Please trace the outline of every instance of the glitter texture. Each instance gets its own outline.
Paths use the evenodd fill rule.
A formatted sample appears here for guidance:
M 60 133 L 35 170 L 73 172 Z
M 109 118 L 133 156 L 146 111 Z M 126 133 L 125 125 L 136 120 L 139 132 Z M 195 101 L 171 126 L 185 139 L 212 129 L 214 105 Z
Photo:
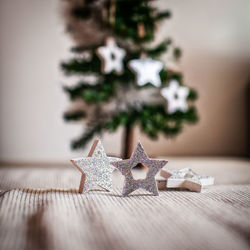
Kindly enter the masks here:
M 141 144 L 142 143 L 138 143 L 130 159 L 123 160 L 116 162 L 112 162 L 112 163 L 125 177 L 124 185 L 123 190 L 123 196 L 127 196 L 128 195 L 132 192 L 140 188 L 144 189 L 150 192 L 154 195 L 159 195 L 157 186 L 155 178 L 156 173 L 169 161 L 163 160 L 156 160 L 148 158 L 148 157 Z M 147 175 L 145 179 L 140 179 L 136 180 L 134 179 L 131 171 L 133 167 L 134 167 L 139 163 L 145 165 L 148 169 Z
M 167 179 L 167 188 L 186 188 L 190 190 L 200 192 L 202 187 L 215 184 L 214 183 L 214 177 L 210 176 L 204 176 L 196 174 L 195 172 L 188 168 L 183 168 L 185 169 L 178 170 L 162 169 L 160 175 L 165 178 Z
M 84 192 L 88 192 L 89 190 L 94 189 L 98 186 L 108 191 L 112 191 L 112 172 L 115 170 L 111 163 L 120 160 L 120 158 L 112 157 L 108 157 L 105 152 L 104 148 L 100 140 L 95 140 L 93 144 L 88 157 L 72 159 L 71 162 L 81 171 L 83 175 L 85 175 L 83 190 Z

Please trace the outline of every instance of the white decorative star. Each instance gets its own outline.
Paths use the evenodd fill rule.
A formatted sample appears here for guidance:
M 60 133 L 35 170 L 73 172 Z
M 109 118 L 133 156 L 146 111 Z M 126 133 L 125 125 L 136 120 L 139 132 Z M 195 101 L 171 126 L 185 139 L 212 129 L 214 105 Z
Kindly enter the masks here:
M 103 72 L 107 74 L 112 72 L 113 70 L 118 74 L 122 73 L 123 69 L 123 59 L 125 56 L 125 50 L 117 46 L 114 39 L 112 38 L 108 38 L 106 41 L 106 46 L 99 47 L 97 50 L 97 54 L 102 60 L 102 62 Z
M 134 59 L 130 61 L 129 60 L 129 65 L 132 70 L 137 74 L 137 84 L 140 86 L 142 86 L 148 83 L 150 83 L 155 86 L 158 87 L 161 85 L 161 81 L 160 76 L 159 74 L 163 67 L 163 63 L 159 61 L 151 59 L 152 58 L 145 58 L 143 59 Z
M 169 114 L 176 112 L 177 110 L 186 111 L 188 108 L 187 100 L 186 100 L 189 93 L 189 89 L 186 87 L 180 86 L 178 82 L 176 80 L 172 80 L 169 84 L 169 86 L 162 89 L 161 92 L 162 96 L 168 101 L 168 113 L 171 113 Z
M 185 188 L 192 191 L 200 192 L 202 187 L 215 184 L 214 183 L 214 177 L 210 176 L 202 176 L 197 174 L 190 169 L 188 168 L 183 168 L 185 169 L 178 170 L 162 169 L 160 173 L 161 176 L 167 179 L 166 187 L 169 188 Z
M 108 157 L 105 152 L 104 148 L 99 140 L 95 140 L 89 153 L 88 156 L 89 157 L 72 159 L 71 162 L 81 171 L 82 175 L 81 181 L 79 189 L 79 193 L 86 192 L 99 186 L 100 187 L 108 191 L 112 191 L 112 172 L 114 171 L 114 167 L 111 164 L 111 162 L 115 162 L 121 159 L 120 158 Z

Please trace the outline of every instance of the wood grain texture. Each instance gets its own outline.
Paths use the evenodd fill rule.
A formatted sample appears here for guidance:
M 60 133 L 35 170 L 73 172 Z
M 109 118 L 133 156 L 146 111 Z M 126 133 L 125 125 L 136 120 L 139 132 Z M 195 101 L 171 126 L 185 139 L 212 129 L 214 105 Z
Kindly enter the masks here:
M 203 190 L 199 193 L 183 191 L 160 191 L 160 197 L 152 196 L 140 190 L 128 197 L 121 197 L 122 185 L 123 178 L 118 172 L 114 173 L 114 192 L 110 193 L 96 190 L 86 194 L 79 194 L 78 189 L 81 173 L 72 166 L 67 168 L 0 168 L 0 250 L 24 249 L 33 250 L 95 249 L 105 249 L 109 250 L 118 249 L 233 249 L 249 249 L 250 243 L 250 183 L 233 185 L 221 183 L 219 178 L 216 185 Z M 250 177 L 250 168 L 248 172 L 243 170 L 244 180 Z M 206 174 L 212 174 L 206 168 Z M 134 173 L 139 176 L 141 172 Z M 236 166 L 234 171 L 238 171 Z

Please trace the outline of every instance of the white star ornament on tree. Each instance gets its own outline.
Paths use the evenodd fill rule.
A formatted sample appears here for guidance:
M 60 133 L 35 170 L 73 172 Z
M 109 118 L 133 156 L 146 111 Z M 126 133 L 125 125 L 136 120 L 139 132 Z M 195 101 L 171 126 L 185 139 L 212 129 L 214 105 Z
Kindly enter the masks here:
M 115 40 L 112 38 L 108 38 L 106 41 L 106 46 L 99 47 L 97 50 L 97 54 L 100 58 L 102 61 L 102 69 L 105 74 L 112 73 L 110 72 L 114 71 L 118 74 L 121 74 L 123 71 L 123 60 L 126 54 L 124 49 L 120 48 L 116 45 Z
M 178 82 L 176 80 L 172 80 L 169 84 L 169 86 L 162 89 L 161 92 L 162 96 L 167 100 L 168 104 L 168 113 L 172 114 L 178 110 L 185 111 L 188 109 L 187 98 L 189 93 L 189 89 L 186 87 L 180 86 Z
M 142 59 L 134 59 L 130 61 L 129 62 L 129 67 L 136 73 L 137 77 L 137 83 L 139 86 L 143 86 L 148 83 L 150 83 L 156 87 L 158 87 L 161 85 L 161 81 L 160 76 L 159 74 L 163 67 L 163 63 L 157 60 L 154 60 L 150 58 L 144 58 Z

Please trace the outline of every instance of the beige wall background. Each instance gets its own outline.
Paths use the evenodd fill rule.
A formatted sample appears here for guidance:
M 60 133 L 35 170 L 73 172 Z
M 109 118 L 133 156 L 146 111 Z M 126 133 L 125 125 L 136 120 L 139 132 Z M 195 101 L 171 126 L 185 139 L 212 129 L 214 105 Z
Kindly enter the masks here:
M 247 123 L 246 90 L 249 79 L 250 37 L 249 17 L 250 5 L 249 0 L 205 0 L 178 0 L 166 1 L 162 0 L 155 2 L 160 9 L 172 9 L 173 17 L 159 28 L 157 39 L 159 41 L 164 37 L 168 36 L 172 37 L 176 45 L 180 46 L 183 51 L 181 66 L 187 85 L 196 88 L 199 93 L 197 104 L 200 120 L 196 125 L 187 125 L 179 136 L 175 138 L 167 139 L 160 137 L 158 141 L 152 142 L 141 134 L 137 127 L 134 132 L 134 144 L 140 139 L 150 155 L 234 155 L 241 156 L 247 154 Z M 73 83 L 75 79 L 65 79 L 62 75 L 58 66 L 60 61 L 70 56 L 69 49 L 71 45 L 71 40 L 64 32 L 63 21 L 60 16 L 60 0 L 0 0 L 0 155 L 0 161 L 23 162 L 67 162 L 70 158 L 87 153 L 88 149 L 75 152 L 71 151 L 69 145 L 70 140 L 82 132 L 82 126 L 76 123 L 66 124 L 62 119 L 62 113 L 69 104 L 68 100 L 62 90 L 62 82 L 69 84 Z M 122 128 L 115 134 L 105 134 L 102 139 L 108 153 L 119 155 L 121 148 Z
M 189 0 L 185 1 L 168 0 L 166 1 L 158 1 L 158 7 L 164 9 L 169 6 L 173 13 L 173 18 L 168 22 L 166 21 L 159 31 L 159 39 L 165 35 L 170 35 L 174 40 L 176 45 L 180 46 L 183 50 L 183 57 L 181 63 L 181 67 L 184 74 L 184 79 L 188 85 L 197 89 L 199 94 L 199 98 L 197 102 L 197 106 L 200 118 L 199 123 L 195 125 L 186 125 L 181 135 L 175 138 L 167 139 L 161 136 L 157 142 L 153 142 L 146 138 L 137 130 L 136 132 L 135 141 L 140 138 L 146 149 L 150 151 L 153 155 L 191 155 L 242 156 L 247 154 L 249 137 L 248 130 L 247 119 L 250 115 L 250 111 L 247 107 L 247 101 L 250 97 L 247 93 L 247 88 L 250 84 L 250 1 L 222 0 L 218 1 L 214 0 L 209 1 L 205 0 Z

